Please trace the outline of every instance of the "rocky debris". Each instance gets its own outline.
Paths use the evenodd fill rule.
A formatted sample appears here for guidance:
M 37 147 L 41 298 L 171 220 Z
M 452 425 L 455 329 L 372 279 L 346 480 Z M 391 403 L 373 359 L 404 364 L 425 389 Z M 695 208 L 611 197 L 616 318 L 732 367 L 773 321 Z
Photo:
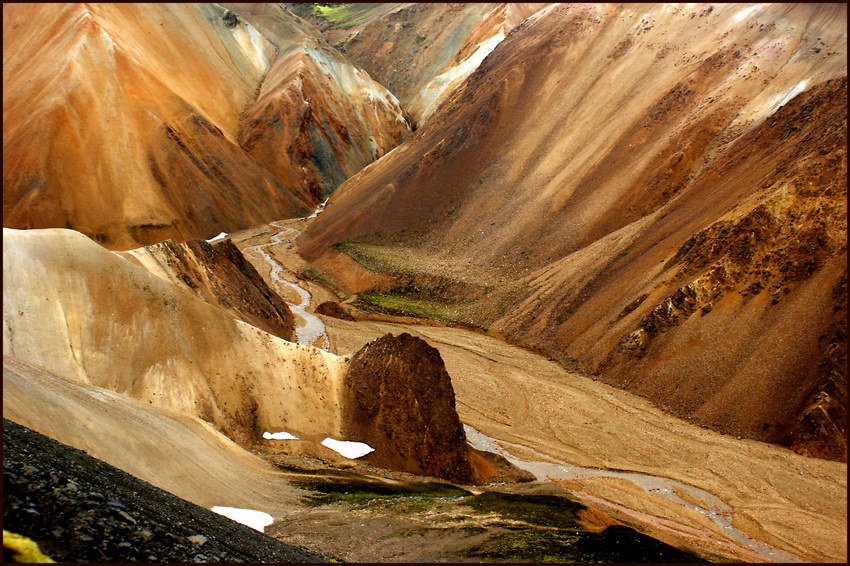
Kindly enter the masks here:
M 303 549 L 286 545 L 255 530 L 181 499 L 90 456 L 10 421 L 4 419 L 3 473 L 3 528 L 30 538 L 38 544 L 43 553 L 58 562 L 326 562 L 326 558 Z
M 236 26 L 239 22 L 239 18 L 236 14 L 229 10 L 225 10 L 222 16 L 222 19 L 228 28 L 232 28 Z
M 152 256 L 174 282 L 190 288 L 208 302 L 222 307 L 239 319 L 281 338 L 292 341 L 295 333 L 295 321 L 292 312 L 280 296 L 269 286 L 229 238 L 211 244 L 204 240 L 191 240 L 182 244 L 170 239 L 143 249 Z
M 462 484 L 478 483 L 481 478 L 473 462 L 464 431 L 456 411 L 454 390 L 439 351 L 421 339 L 406 333 L 396 336 L 388 334 L 366 345 L 352 357 L 343 388 L 343 433 L 346 439 L 364 442 L 376 450 L 365 458 L 371 463 L 385 468 L 438 477 Z
M 827 332 L 820 336 L 819 343 L 823 345 L 825 352 L 823 361 L 818 366 L 819 373 L 825 376 L 818 387 L 813 391 L 803 404 L 804 408 L 802 412 L 793 423 L 781 443 L 790 447 L 796 452 L 809 456 L 825 458 L 843 462 L 847 461 L 846 427 L 847 421 L 847 386 L 846 379 L 847 361 L 846 330 L 847 312 L 846 308 L 847 300 L 846 275 L 844 275 L 834 287 L 833 294 L 835 321 Z
M 356 320 L 339 304 L 333 301 L 326 301 L 318 306 L 315 313 L 343 320 L 352 321 Z

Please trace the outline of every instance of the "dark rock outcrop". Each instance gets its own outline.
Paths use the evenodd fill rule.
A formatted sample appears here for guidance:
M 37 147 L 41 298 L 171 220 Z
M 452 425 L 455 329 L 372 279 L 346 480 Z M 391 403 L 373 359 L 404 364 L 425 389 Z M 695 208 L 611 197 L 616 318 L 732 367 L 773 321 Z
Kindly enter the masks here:
M 326 301 L 318 306 L 315 313 L 343 320 L 352 321 L 356 320 L 339 304 L 333 301 Z
M 281 338 L 293 341 L 295 323 L 293 314 L 281 297 L 269 287 L 253 266 L 242 254 L 229 238 L 212 244 L 204 240 L 191 240 L 182 244 L 170 239 L 143 249 L 156 260 L 174 282 L 189 287 L 208 302 L 220 306 L 241 320 Z
M 366 345 L 353 356 L 343 388 L 343 433 L 346 439 L 365 442 L 375 449 L 366 459 L 381 467 L 442 478 L 458 483 L 476 483 L 481 480 L 474 466 L 463 428 L 456 411 L 453 387 L 439 352 L 420 338 L 404 333 L 398 336 L 388 334 Z
M 239 18 L 236 14 L 229 10 L 225 10 L 222 16 L 222 19 L 227 27 L 231 28 L 236 26 L 239 22 Z

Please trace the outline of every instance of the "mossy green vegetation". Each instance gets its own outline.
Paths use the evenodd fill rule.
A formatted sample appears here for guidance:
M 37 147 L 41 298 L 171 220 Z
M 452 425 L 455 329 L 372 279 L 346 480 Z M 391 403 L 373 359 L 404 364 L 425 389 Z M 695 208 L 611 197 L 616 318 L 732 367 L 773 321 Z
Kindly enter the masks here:
M 335 248 L 372 272 L 391 276 L 396 281 L 391 288 L 374 288 L 360 293 L 353 305 L 365 311 L 380 312 L 391 315 L 433 319 L 445 322 L 470 322 L 462 319 L 460 313 L 492 291 L 493 287 L 464 278 L 455 278 L 423 269 L 417 262 L 409 249 L 389 244 L 378 244 L 366 242 L 345 241 L 334 244 Z
M 493 560 L 545 562 L 695 562 L 702 561 L 693 554 L 682 551 L 622 525 L 614 525 L 601 532 L 589 532 L 579 523 L 578 514 L 585 506 L 564 496 L 550 495 L 523 495 L 494 492 L 486 492 L 460 502 L 482 513 L 498 513 L 504 521 L 496 524 L 504 529 L 502 533 L 464 550 L 460 554 L 466 557 Z
M 569 529 L 527 530 L 506 533 L 490 539 L 463 552 L 466 557 L 499 561 L 561 562 L 670 563 L 689 563 L 702 561 L 693 555 L 670 546 L 623 526 L 613 526 L 600 533 Z
M 366 311 L 373 310 L 396 316 L 406 316 L 439 320 L 446 322 L 450 321 L 450 317 L 445 313 L 445 306 L 436 303 L 397 293 L 385 294 L 374 292 L 362 292 L 354 302 L 356 307 Z
M 491 513 L 495 512 L 513 524 L 522 523 L 544 527 L 555 527 L 576 523 L 578 512 L 584 509 L 583 505 L 564 496 L 552 495 L 524 495 L 503 493 L 492 491 L 467 498 L 462 503 L 477 511 Z
M 628 526 L 613 525 L 600 532 L 590 532 L 581 524 L 579 513 L 586 507 L 566 495 L 505 493 L 501 491 L 486 491 L 477 495 L 452 484 L 426 481 L 386 481 L 352 472 L 334 470 L 324 474 L 313 474 L 292 480 L 295 485 L 311 491 L 305 502 L 310 506 L 341 505 L 371 512 L 417 518 L 386 537 L 392 539 L 425 536 L 445 536 L 453 548 L 447 555 L 483 561 L 560 562 L 678 562 L 689 563 L 705 561 L 699 557 L 656 540 Z
M 339 297 L 340 297 L 344 300 L 350 296 L 346 293 L 330 280 L 319 270 L 312 266 L 305 266 L 298 270 L 298 275 L 304 279 L 315 282 L 330 290 Z
M 313 15 L 323 18 L 336 27 L 345 29 L 363 22 L 381 3 L 316 3 L 312 5 L 313 7 Z
M 295 485 L 315 492 L 306 497 L 306 503 L 315 506 L 336 503 L 346 503 L 359 505 L 389 499 L 409 499 L 408 503 L 412 503 L 423 509 L 434 505 L 426 501 L 448 498 L 463 498 L 471 494 L 467 491 L 448 483 L 434 482 L 405 482 L 389 483 L 353 474 L 347 477 L 330 479 L 315 477 L 296 478 L 292 480 Z
M 399 258 L 392 255 L 386 246 L 354 241 L 344 241 L 334 244 L 335 248 L 346 254 L 366 268 L 376 273 L 395 274 L 401 274 L 405 272 L 407 266 Z

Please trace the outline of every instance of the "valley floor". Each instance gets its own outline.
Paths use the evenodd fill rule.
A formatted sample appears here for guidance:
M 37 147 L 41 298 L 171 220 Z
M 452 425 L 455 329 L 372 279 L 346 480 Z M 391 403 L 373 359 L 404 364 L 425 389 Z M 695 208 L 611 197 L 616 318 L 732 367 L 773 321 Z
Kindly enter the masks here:
M 333 353 L 350 355 L 368 342 L 385 334 L 407 332 L 421 337 L 440 350 L 455 389 L 458 413 L 469 434 L 482 433 L 478 441 L 538 475 L 539 479 L 561 486 L 590 506 L 665 541 L 722 557 L 748 561 L 845 561 L 847 554 L 847 464 L 803 457 L 779 446 L 718 434 L 662 412 L 646 400 L 588 377 L 568 372 L 558 364 L 484 334 L 448 327 L 368 321 L 348 322 L 323 316 Z M 293 279 L 305 262 L 297 256 L 293 237 L 269 249 Z M 273 231 L 257 229 L 231 236 L 239 248 L 267 241 Z M 312 307 L 334 296 L 317 285 L 300 281 L 315 297 Z M 269 267 L 254 263 L 263 276 L 268 277 Z M 305 221 L 294 221 L 292 226 L 302 229 Z

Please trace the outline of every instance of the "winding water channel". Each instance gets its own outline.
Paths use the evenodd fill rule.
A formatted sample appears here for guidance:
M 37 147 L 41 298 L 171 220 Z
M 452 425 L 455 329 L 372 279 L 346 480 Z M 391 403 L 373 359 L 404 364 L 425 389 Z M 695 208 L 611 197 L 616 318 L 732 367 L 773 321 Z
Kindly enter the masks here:
M 298 344 L 311 345 L 327 350 L 330 343 L 324 324 L 318 317 L 307 311 L 312 299 L 311 293 L 296 283 L 288 281 L 280 275 L 284 270 L 283 266 L 268 253 L 265 248 L 282 244 L 282 239 L 300 234 L 300 231 L 294 228 L 280 225 L 283 221 L 275 221 L 268 225 L 282 229 L 272 236 L 269 242 L 265 244 L 247 247 L 245 250 L 266 261 L 271 268 L 270 277 L 275 286 L 275 290 L 281 295 L 290 307 L 296 319 L 296 335 Z M 315 218 L 324 208 L 327 203 L 326 199 L 311 215 L 294 220 L 305 220 Z M 296 304 L 285 299 L 291 294 L 285 292 L 284 287 L 292 290 L 300 298 Z
M 539 481 L 597 479 L 625 480 L 641 489 L 648 500 L 660 498 L 699 514 L 713 523 L 725 536 L 726 540 L 766 562 L 804 562 L 801 557 L 754 538 L 732 525 L 736 511 L 714 493 L 687 483 L 652 474 L 573 465 L 537 451 L 531 446 L 525 446 L 521 437 L 513 436 L 513 442 L 487 436 L 468 424 L 464 424 L 468 441 L 475 448 L 500 454 L 515 465 L 532 473 Z M 296 332 L 298 343 L 315 346 L 327 350 L 331 348 L 330 336 L 322 320 L 307 311 L 312 299 L 310 292 L 299 285 L 283 278 L 284 267 L 267 251 L 268 247 L 286 245 L 301 231 L 285 224 L 315 217 L 325 208 L 323 202 L 312 215 L 301 219 L 273 222 L 269 225 L 281 230 L 271 236 L 269 243 L 244 248 L 258 258 L 262 258 L 270 267 L 270 278 L 282 297 L 297 297 L 296 302 L 287 301 L 296 317 Z M 388 323 L 359 322 L 356 329 L 345 330 L 360 341 L 368 341 L 372 334 L 381 335 L 386 332 Z M 437 336 L 425 336 L 430 342 L 462 349 L 479 356 L 485 355 L 464 341 L 459 334 L 452 334 L 445 345 Z M 590 503 L 595 501 L 623 511 L 632 511 L 618 504 L 579 490 L 574 494 Z M 489 369 L 486 374 L 495 375 L 493 364 L 504 360 L 486 357 Z M 342 338 L 336 324 L 331 324 L 335 344 Z M 518 413 L 534 412 L 533 404 L 526 403 L 523 411 L 517 409 Z M 510 397 L 513 403 L 524 396 L 517 390 Z M 440 332 L 449 332 L 454 329 L 444 328 Z M 514 453 L 524 454 L 523 458 L 518 458 Z M 513 425 L 522 424 L 514 418 Z M 716 543 L 725 544 L 711 536 Z M 642 514 L 633 512 L 634 517 Z M 681 526 L 690 531 L 686 524 Z
M 694 486 L 667 478 L 642 473 L 617 471 L 582 467 L 559 462 L 555 463 L 543 461 L 553 459 L 526 446 L 488 437 L 467 424 L 463 424 L 467 439 L 474 448 L 499 454 L 515 465 L 534 474 L 538 480 L 575 480 L 590 477 L 611 477 L 625 479 L 639 486 L 649 495 L 663 497 L 697 512 L 709 518 L 731 538 L 741 545 L 759 554 L 769 561 L 792 562 L 806 562 L 799 557 L 768 544 L 752 538 L 732 525 L 732 509 L 715 495 Z M 504 446 L 518 447 L 540 457 L 540 461 L 532 461 L 516 458 Z M 701 501 L 703 506 L 686 501 L 679 496 L 677 492 L 686 492 L 692 501 Z M 576 495 L 588 497 L 588 494 L 579 493 Z

